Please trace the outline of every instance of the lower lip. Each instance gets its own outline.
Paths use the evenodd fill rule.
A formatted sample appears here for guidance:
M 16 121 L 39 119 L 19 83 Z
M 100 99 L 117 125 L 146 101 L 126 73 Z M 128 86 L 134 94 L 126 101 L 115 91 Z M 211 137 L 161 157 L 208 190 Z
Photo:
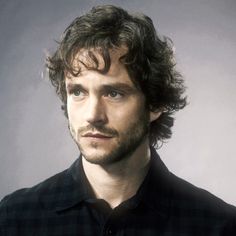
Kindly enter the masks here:
M 111 139 L 111 137 L 103 137 L 89 136 L 85 136 L 84 138 L 95 141 L 106 141 Z

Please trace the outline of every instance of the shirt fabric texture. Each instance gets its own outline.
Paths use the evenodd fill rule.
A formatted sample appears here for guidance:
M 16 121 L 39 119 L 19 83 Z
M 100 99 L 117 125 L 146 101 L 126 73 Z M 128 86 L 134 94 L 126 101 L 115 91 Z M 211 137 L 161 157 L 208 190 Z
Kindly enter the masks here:
M 236 235 L 236 208 L 228 204 L 206 191 L 196 187 L 185 181 L 177 177 L 168 170 L 154 149 L 151 149 L 151 160 L 149 172 L 135 195 L 112 210 L 104 200 L 95 198 L 84 173 L 81 161 L 81 157 L 76 160 L 70 168 L 56 175 L 33 187 L 19 190 L 5 197 L 0 204 L 0 236 L 98 236 L 106 235 L 129 236 L 155 236 L 159 235 L 168 236 L 232 236 Z

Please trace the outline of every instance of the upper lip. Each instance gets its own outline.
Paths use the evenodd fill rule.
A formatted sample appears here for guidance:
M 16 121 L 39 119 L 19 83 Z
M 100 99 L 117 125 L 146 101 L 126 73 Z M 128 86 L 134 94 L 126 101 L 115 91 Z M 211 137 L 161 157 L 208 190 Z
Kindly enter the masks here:
M 81 136 L 85 137 L 89 137 L 102 138 L 111 138 L 111 136 L 109 135 L 104 134 L 100 133 L 96 133 L 88 132 L 83 135 Z

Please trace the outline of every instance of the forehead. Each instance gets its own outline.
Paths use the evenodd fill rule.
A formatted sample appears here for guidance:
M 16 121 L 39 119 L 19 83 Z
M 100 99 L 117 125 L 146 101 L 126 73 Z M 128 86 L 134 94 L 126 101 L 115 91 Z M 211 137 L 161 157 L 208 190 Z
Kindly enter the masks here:
M 127 52 L 127 48 L 124 46 L 120 46 L 122 47 L 109 49 L 108 50 L 100 48 L 81 49 L 77 52 L 72 61 L 72 66 L 75 68 L 80 68 L 81 66 L 82 70 L 84 66 L 93 68 L 94 66 L 96 69 L 96 63 L 98 67 L 97 69 L 101 69 L 104 67 L 105 63 L 105 54 L 109 54 L 110 59 L 113 64 L 121 62 L 120 61 L 121 57 L 125 55 Z
M 74 76 L 70 72 L 65 73 L 66 83 L 83 81 L 84 78 L 89 79 L 94 78 L 99 76 L 99 78 L 103 78 L 103 82 L 116 82 L 124 82 L 133 85 L 133 83 L 124 64 L 120 60 L 122 56 L 126 54 L 127 50 L 124 46 L 119 48 L 109 49 L 110 65 L 109 70 L 105 73 L 102 72 L 105 66 L 105 61 L 99 48 L 97 49 L 82 49 L 78 51 L 73 60 L 72 63 L 73 70 L 76 72 Z

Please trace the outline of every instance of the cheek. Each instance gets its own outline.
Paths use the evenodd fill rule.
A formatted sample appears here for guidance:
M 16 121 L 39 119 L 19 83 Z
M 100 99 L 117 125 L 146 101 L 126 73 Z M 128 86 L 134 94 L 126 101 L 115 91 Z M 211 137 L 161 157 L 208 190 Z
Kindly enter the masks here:
M 79 115 L 79 111 L 77 107 L 78 106 L 74 106 L 76 105 L 70 103 L 69 101 L 67 104 L 67 107 L 68 119 L 70 123 L 74 128 L 78 127 L 78 125 L 81 121 L 80 118 L 81 120 L 81 115 Z
M 144 113 L 145 111 L 144 106 L 141 104 L 134 103 L 134 104 L 125 105 L 121 107 L 118 109 L 112 109 L 109 113 L 109 120 L 111 124 L 118 125 L 124 127 L 128 127 L 130 123 L 132 123 L 139 119 Z
M 67 101 L 67 112 L 69 121 L 71 121 L 73 116 L 73 110 L 71 105 L 70 102 Z

